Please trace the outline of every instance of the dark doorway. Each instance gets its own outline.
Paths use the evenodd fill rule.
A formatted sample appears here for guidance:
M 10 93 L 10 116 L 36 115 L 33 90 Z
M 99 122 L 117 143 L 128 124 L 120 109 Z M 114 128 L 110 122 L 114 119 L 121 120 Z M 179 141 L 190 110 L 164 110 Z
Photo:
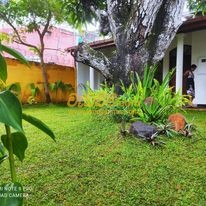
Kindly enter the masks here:
M 189 45 L 184 45 L 184 49 L 183 64 L 183 73 L 190 67 L 191 63 L 191 54 L 192 50 L 191 52 L 192 47 Z M 176 67 L 176 60 L 177 52 L 177 48 L 174 48 L 174 49 L 170 51 L 169 56 L 169 66 L 170 70 L 171 70 Z M 174 74 L 174 75 L 170 82 L 170 86 L 172 86 L 174 91 L 175 91 L 176 79 L 176 74 Z M 185 82 L 185 78 L 183 76 L 183 84 L 182 86 L 183 90 L 183 94 L 186 94 Z
M 155 75 L 155 77 L 154 78 L 160 82 L 161 83 L 162 83 L 163 75 L 163 60 L 159 61 L 157 65 L 157 69 Z

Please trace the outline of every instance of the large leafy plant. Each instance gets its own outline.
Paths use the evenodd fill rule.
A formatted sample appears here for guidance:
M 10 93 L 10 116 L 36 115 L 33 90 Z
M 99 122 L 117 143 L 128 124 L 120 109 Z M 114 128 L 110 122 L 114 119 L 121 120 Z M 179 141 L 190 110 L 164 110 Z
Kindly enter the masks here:
M 58 80 L 54 82 L 49 84 L 50 91 L 53 93 L 55 93 L 55 98 L 57 103 L 57 97 L 58 91 L 60 91 L 65 94 L 67 92 L 73 92 L 74 90 L 73 86 L 71 84 L 67 84 L 61 81 L 62 80 Z
M 144 114 L 145 113 L 141 110 L 144 109 L 141 107 L 145 106 L 144 102 L 146 98 L 150 96 L 151 90 L 153 84 L 153 80 L 156 69 L 156 66 L 151 68 L 150 67 L 146 67 L 144 71 L 143 79 L 141 80 L 137 73 L 133 73 L 133 71 L 130 75 L 131 85 L 127 87 L 122 83 L 121 87 L 124 94 L 119 97 L 120 103 L 123 107 L 122 112 L 123 110 L 122 116 L 119 116 L 119 121 L 132 120 L 130 119 L 136 118 L 140 118 L 142 114 Z M 125 113 L 127 117 L 125 120 Z
M 36 99 L 37 95 L 41 92 L 40 91 L 39 87 L 34 84 L 35 83 L 30 83 L 29 86 L 31 92 L 31 96 L 28 97 L 27 102 L 30 104 L 37 103 L 35 97 Z
M 147 90 L 140 103 L 140 107 L 139 114 L 140 119 L 145 122 L 164 122 L 166 121 L 169 114 L 177 112 L 181 110 L 183 106 L 187 103 L 188 99 L 187 100 L 186 96 L 180 94 L 180 92 L 174 93 L 169 85 L 169 81 L 170 81 L 173 75 L 175 70 L 173 70 L 167 74 L 161 83 L 154 78 L 155 70 L 154 66 L 153 68 L 147 68 L 145 72 L 146 73 L 148 73 L 147 77 L 145 78 L 152 83 L 147 86 L 143 84 L 144 90 Z M 151 98 L 152 101 L 148 104 L 146 101 L 147 98 Z M 141 80 L 139 79 L 137 74 L 138 84 L 141 84 Z
M 49 127 L 40 120 L 36 118 L 29 115 L 23 113 L 22 110 L 21 104 L 19 100 L 14 93 L 7 89 L 0 92 L 0 123 L 4 124 L 5 130 L 5 134 L 1 135 L 0 150 L 0 164 L 7 159 L 9 160 L 11 179 L 12 183 L 0 185 L 1 190 L 0 205 L 2 206 L 19 205 L 23 205 L 23 198 L 22 194 L 23 192 L 23 188 L 21 184 L 17 182 L 17 177 L 15 167 L 15 162 L 14 155 L 21 161 L 23 161 L 28 144 L 27 140 L 22 124 L 22 119 L 28 122 L 41 130 L 49 136 L 55 141 L 55 135 Z M 6 84 L 7 76 L 7 65 L 5 60 L 3 56 L 3 51 L 11 55 L 16 58 L 23 63 L 28 65 L 28 63 L 24 57 L 18 52 L 0 43 L 0 81 L 4 84 Z M 13 194 L 17 192 L 17 195 Z

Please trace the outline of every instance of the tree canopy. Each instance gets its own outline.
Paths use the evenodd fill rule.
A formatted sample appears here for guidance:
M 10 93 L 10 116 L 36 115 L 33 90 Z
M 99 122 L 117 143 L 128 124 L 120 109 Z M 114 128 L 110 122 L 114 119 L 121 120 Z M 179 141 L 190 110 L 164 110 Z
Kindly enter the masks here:
M 44 61 L 44 55 L 45 47 L 44 40 L 45 34 L 51 30 L 52 26 L 56 23 L 62 22 L 66 19 L 63 13 L 63 4 L 61 0 L 46 0 L 42 1 L 38 0 L 10 0 L 0 4 L 0 19 L 4 21 L 13 29 L 13 33 L 12 38 L 15 43 L 21 44 L 30 48 L 36 52 L 39 57 L 42 70 L 42 75 L 44 83 L 45 98 L 48 104 L 51 100 L 49 93 L 48 83 L 48 79 Z M 27 41 L 25 37 L 25 32 L 36 32 L 39 37 L 39 41 L 35 44 L 31 44 L 33 43 Z
M 62 9 L 62 1 L 50 0 L 41 1 L 37 0 L 10 0 L 4 4 L 0 4 L 0 15 L 1 19 L 2 19 L 8 23 L 11 22 L 15 22 L 16 26 L 26 27 L 28 32 L 32 32 L 41 27 L 46 25 L 49 17 L 52 21 L 60 22 L 64 21 L 64 16 L 61 11 Z
M 68 22 L 76 28 L 80 28 L 82 26 L 87 23 L 91 23 L 95 18 L 97 21 L 97 11 L 100 10 L 105 10 L 106 6 L 106 0 L 63 0 L 63 9 L 67 18 L 67 22 Z
M 206 1 L 204 0 L 189 0 L 188 4 L 189 4 L 190 9 L 196 12 L 196 13 L 200 12 L 204 15 L 206 11 Z
M 93 19 L 99 20 L 98 16 L 101 15 L 99 11 L 101 10 L 102 11 L 107 9 L 107 0 L 64 0 L 65 12 L 67 16 L 67 21 L 76 28 L 78 28 L 87 23 L 91 23 Z M 190 10 L 196 12 L 200 11 L 204 13 L 205 13 L 206 9 L 206 0 L 187 0 L 188 6 Z M 133 2 L 133 0 L 130 1 Z

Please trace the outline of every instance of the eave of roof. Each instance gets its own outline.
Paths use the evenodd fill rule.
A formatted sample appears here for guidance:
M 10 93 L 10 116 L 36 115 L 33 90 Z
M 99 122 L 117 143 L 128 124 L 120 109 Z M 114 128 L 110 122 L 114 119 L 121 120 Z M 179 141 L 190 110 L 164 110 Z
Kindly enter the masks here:
M 198 17 L 190 19 L 184 22 L 181 26 L 178 31 L 178 33 L 185 33 L 201 30 L 206 29 L 206 16 L 198 16 Z
M 104 48 L 111 47 L 115 46 L 113 39 L 107 39 L 103 40 L 96 41 L 89 43 L 90 47 L 92 47 L 94 49 L 100 49 Z M 73 46 L 68 48 L 67 47 L 66 51 L 69 52 L 76 49 L 77 47 L 78 46 Z

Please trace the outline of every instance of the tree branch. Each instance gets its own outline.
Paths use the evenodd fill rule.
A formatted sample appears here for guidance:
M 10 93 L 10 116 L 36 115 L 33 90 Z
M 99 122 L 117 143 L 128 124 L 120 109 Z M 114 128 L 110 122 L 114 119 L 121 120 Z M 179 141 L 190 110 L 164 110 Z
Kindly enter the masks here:
M 160 9 L 158 13 L 158 17 L 155 22 L 153 27 L 152 34 L 156 34 L 151 36 L 148 41 L 153 44 L 149 47 L 154 49 L 152 52 L 152 49 L 150 50 L 151 54 L 149 55 L 153 56 L 153 61 L 156 62 L 160 60 L 164 57 L 164 53 L 171 43 L 171 42 L 175 36 L 178 29 L 181 25 L 183 22 L 183 16 L 182 11 L 186 0 L 178 1 L 180 0 L 176 0 L 170 1 L 172 0 L 166 0 Z
M 118 33 L 125 30 L 125 26 L 127 22 L 130 17 L 132 9 L 132 1 L 128 0 L 117 0 L 119 1 L 113 0 L 107 0 L 107 12 L 109 24 L 110 29 L 113 35 L 114 41 L 116 41 L 117 36 L 118 38 Z
M 49 48 L 43 48 L 46 50 L 51 50 L 58 51 L 64 53 L 66 52 L 61 50 L 62 49 Z
M 106 36 L 107 35 L 111 32 L 110 26 L 109 23 L 108 14 L 106 10 L 99 10 L 93 7 L 91 7 L 91 9 L 96 15 L 100 23 L 100 33 L 101 33 Z
M 111 63 L 107 57 L 102 53 L 93 49 L 88 45 L 84 43 L 80 43 L 77 49 L 71 51 L 71 54 L 77 62 L 80 62 L 89 66 L 90 66 L 101 73 L 105 78 L 110 79 L 112 78 L 110 71 L 109 71 L 111 67 Z
M 48 13 L 47 21 L 42 32 L 42 36 L 44 36 L 48 30 L 48 26 L 49 27 L 52 16 L 52 13 L 50 9 Z
M 52 16 L 51 9 L 50 11 L 49 9 L 48 14 L 47 20 L 42 32 L 40 32 L 40 31 L 37 27 L 36 30 L 39 36 L 41 47 L 39 57 L 40 55 L 41 63 L 44 64 L 44 49 L 45 51 L 44 37 L 47 31 L 48 31 L 48 27 L 49 27 Z
M 158 11 L 164 1 L 162 0 L 150 0 L 148 1 L 138 1 L 134 3 L 133 4 L 133 8 L 131 13 L 131 17 L 128 22 L 126 26 L 126 40 L 128 43 L 128 49 L 131 50 L 137 50 L 142 47 L 142 46 L 147 38 L 151 33 L 154 23 L 158 13 Z
M 108 15 L 106 11 L 99 11 L 98 18 L 99 18 L 100 26 L 100 33 L 104 35 L 105 36 L 109 34 L 110 33 L 111 33 L 110 25 L 109 22 Z
M 34 48 L 38 53 L 40 52 L 38 48 L 37 46 L 36 48 L 36 46 L 26 42 L 22 40 L 21 36 L 18 31 L 16 27 L 12 24 L 6 16 L 7 15 L 5 15 L 1 13 L 0 12 L 0 17 L 11 27 L 16 35 L 17 40 L 13 41 L 19 44 L 21 44 L 28 47 Z

